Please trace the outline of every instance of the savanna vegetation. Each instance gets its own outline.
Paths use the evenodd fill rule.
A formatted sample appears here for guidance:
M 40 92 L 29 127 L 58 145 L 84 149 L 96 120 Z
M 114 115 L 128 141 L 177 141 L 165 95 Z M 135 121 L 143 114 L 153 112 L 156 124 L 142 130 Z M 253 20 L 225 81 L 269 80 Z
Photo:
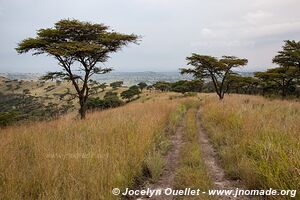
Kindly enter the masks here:
M 196 117 L 196 112 L 198 111 L 199 103 L 198 99 L 191 103 L 184 120 L 183 146 L 181 152 L 179 161 L 179 165 L 176 171 L 175 180 L 175 187 L 179 189 L 190 188 L 199 189 L 200 187 L 202 191 L 207 191 L 214 187 L 208 173 L 207 167 L 204 162 L 201 153 L 202 155 L 199 145 L 198 130 Z M 193 197 L 189 197 L 189 199 L 194 199 L 205 200 L 214 199 L 214 198 L 205 194 L 201 194 L 203 195 Z M 178 197 L 175 199 L 185 199 L 188 197 Z
M 94 74 L 104 74 L 110 72 L 113 68 L 99 67 L 99 64 L 106 62 L 110 54 L 116 52 L 130 43 L 136 43 L 138 39 L 138 36 L 131 34 L 123 34 L 112 31 L 109 30 L 109 27 L 103 24 L 95 24 L 67 19 L 58 21 L 53 28 L 41 29 L 37 31 L 37 36 L 34 38 L 29 38 L 21 41 L 16 49 L 18 53 L 24 53 L 31 52 L 35 55 L 46 54 L 56 59 L 62 70 L 55 72 L 50 72 L 43 77 L 44 80 L 57 79 L 66 80 L 71 82 L 75 90 L 74 96 L 78 99 L 80 107 L 79 112 L 81 119 L 84 119 L 86 115 L 88 98 L 92 92 L 93 87 L 91 79 Z
M 175 83 L 160 81 L 152 85 L 154 88 L 161 91 L 171 91 L 183 93 L 190 92 L 206 92 L 208 93 L 215 92 L 221 101 L 226 93 L 249 94 L 261 95 L 269 97 L 276 97 L 280 96 L 283 98 L 290 97 L 299 98 L 300 96 L 300 47 L 300 42 L 287 40 L 282 49 L 278 54 L 274 56 L 273 61 L 279 67 L 271 68 L 263 72 L 254 72 L 253 76 L 242 76 L 235 71 L 248 64 L 248 60 L 244 58 L 238 58 L 234 56 L 224 56 L 219 59 L 213 56 L 206 55 L 202 55 L 194 53 L 190 56 L 186 58 L 188 67 L 179 69 L 182 74 L 191 74 L 195 79 L 191 81 L 179 81 Z
M 300 148 L 299 144 L 300 122 L 300 103 L 295 101 L 268 100 L 258 96 L 240 95 L 236 95 L 228 96 L 223 102 L 219 102 L 218 99 L 211 95 L 201 95 L 202 99 L 201 108 L 201 112 L 203 123 L 221 159 L 221 161 L 228 175 L 232 179 L 239 179 L 247 188 L 256 189 L 266 189 L 270 188 L 299 190 L 300 170 Z M 291 199 L 291 197 L 277 197 L 268 197 L 274 199 Z
M 300 190 L 300 137 L 300 103 L 296 100 L 299 96 L 300 62 L 300 42 L 288 40 L 272 61 L 279 66 L 260 72 L 256 72 L 253 77 L 244 77 L 236 73 L 235 69 L 245 66 L 249 60 L 231 56 L 216 57 L 194 53 L 186 58 L 188 67 L 179 69 L 182 74 L 190 74 L 195 79 L 172 82 L 159 81 L 151 85 L 143 82 L 127 87 L 123 85 L 123 81 L 116 81 L 109 84 L 97 82 L 91 78 L 95 74 L 105 74 L 113 69 L 99 66 L 108 60 L 109 56 L 131 43 L 137 43 L 138 36 L 131 34 L 122 34 L 111 30 L 105 24 L 95 24 L 73 20 L 60 20 L 51 28 L 37 30 L 36 38 L 29 38 L 21 41 L 16 49 L 19 54 L 31 52 L 35 55 L 45 54 L 57 59 L 61 71 L 48 73 L 38 81 L 1 80 L 0 107 L 0 199 L 95 199 L 112 200 L 120 198 L 111 194 L 112 188 L 142 188 L 146 182 L 153 183 L 158 181 L 164 173 L 165 162 L 175 134 L 181 134 L 179 158 L 174 171 L 174 187 L 180 189 L 189 187 L 204 190 L 212 189 L 215 184 L 203 159 L 199 137 L 197 111 L 201 110 L 201 121 L 217 153 L 217 159 L 225 170 L 227 178 L 239 181 L 241 187 L 248 189 L 274 189 Z M 281 96 L 282 100 L 270 100 L 257 95 Z M 290 199 L 289 196 L 273 196 L 263 198 L 278 199 Z M 179 122 L 183 122 L 183 131 L 177 131 Z M 74 109 L 78 109 L 81 120 L 75 117 Z M 214 199 L 208 196 L 194 197 L 194 199 Z M 214 91 L 217 95 L 198 93 Z M 24 119 L 27 123 L 14 124 Z M 288 101 L 287 97 L 295 98 Z M 182 200 L 187 197 L 177 197 Z M 72 104 L 77 100 L 79 104 Z
M 32 80 L 30 81 L 26 80 L 11 80 L 4 77 L 0 82 L 0 127 L 11 125 L 17 123 L 21 124 L 25 122 L 29 122 L 45 120 L 51 120 L 62 116 L 79 108 L 76 96 L 74 96 L 75 90 L 72 85 L 67 81 L 60 81 L 58 80 L 54 81 Z M 89 80 L 90 91 L 86 106 L 88 111 L 93 110 L 101 110 L 118 107 L 123 105 L 126 103 L 139 98 L 143 87 L 136 85 L 130 87 L 122 86 L 123 81 L 116 81 L 109 84 L 103 83 L 93 80 Z M 120 87 L 114 85 L 120 85 Z
M 111 188 L 116 187 L 122 188 L 133 187 L 143 176 L 154 177 L 159 176 L 162 165 L 157 166 L 158 160 L 162 158 L 158 153 L 167 151 L 168 147 L 167 134 L 171 134 L 184 109 L 178 109 L 184 103 L 182 99 L 170 101 L 168 96 L 160 95 L 160 97 L 154 98 L 142 103 L 129 104 L 122 107 L 89 114 L 87 120 L 73 121 L 72 115 L 68 115 L 60 119 L 49 122 L 42 122 L 24 125 L 20 127 L 13 126 L 0 130 L 1 139 L 0 146 L 1 152 L 0 172 L 0 184 L 1 198 L 7 199 L 119 199 L 111 194 Z

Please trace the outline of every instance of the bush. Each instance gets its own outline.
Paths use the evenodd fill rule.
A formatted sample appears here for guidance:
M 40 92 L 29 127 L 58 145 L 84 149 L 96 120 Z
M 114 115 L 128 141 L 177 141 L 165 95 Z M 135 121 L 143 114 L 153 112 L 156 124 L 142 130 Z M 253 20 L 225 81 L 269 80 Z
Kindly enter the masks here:
M 125 103 L 121 100 L 120 100 L 116 93 L 112 92 L 107 92 L 104 97 L 103 99 L 98 98 L 100 97 L 94 98 L 89 98 L 87 105 L 88 109 L 105 109 L 117 107 L 122 105 Z
M 141 93 L 138 86 L 134 85 L 135 86 L 131 86 L 128 90 L 122 92 L 121 95 L 121 97 L 124 99 L 128 99 L 126 100 L 130 101 L 137 95 L 138 97 L 140 93 Z
M 162 81 L 156 82 L 153 86 L 154 88 L 163 92 L 166 91 L 171 91 L 181 93 L 183 94 L 187 92 L 201 92 L 202 90 L 203 85 L 203 81 L 199 80 L 190 80 L 192 81 L 185 80 L 181 80 L 173 83 L 167 82 L 160 82 Z
M 18 114 L 15 112 L 0 112 L 0 127 L 9 125 L 15 122 L 16 121 L 17 121 Z
M 116 88 L 122 87 L 123 83 L 123 81 L 115 81 L 117 82 L 113 82 L 109 85 L 114 89 L 118 89 Z

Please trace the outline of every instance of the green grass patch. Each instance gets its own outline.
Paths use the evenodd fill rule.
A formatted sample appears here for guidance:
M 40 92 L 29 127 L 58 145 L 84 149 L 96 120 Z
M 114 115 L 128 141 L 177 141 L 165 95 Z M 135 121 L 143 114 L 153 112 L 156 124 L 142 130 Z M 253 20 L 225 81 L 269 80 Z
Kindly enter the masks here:
M 270 101 L 261 97 L 238 95 L 227 96 L 222 102 L 212 97 L 206 97 L 202 105 L 202 119 L 211 139 L 221 158 L 224 167 L 228 175 L 233 179 L 240 179 L 245 186 L 250 189 L 266 189 L 273 188 L 283 190 L 295 190 L 300 191 L 300 128 L 300 114 L 299 116 L 300 106 L 299 102 L 274 100 Z M 276 196 L 272 199 L 296 199 L 288 196 Z M 298 193 L 296 198 L 299 199 Z
M 180 156 L 179 165 L 176 171 L 175 180 L 175 188 L 181 189 L 188 188 L 199 189 L 202 191 L 206 191 L 212 188 L 212 182 L 209 177 L 207 171 L 206 166 L 202 158 L 198 137 L 198 131 L 196 119 L 196 110 L 197 104 L 193 104 L 190 110 L 188 110 L 185 120 L 185 127 L 183 135 L 184 144 L 182 148 Z M 214 199 L 207 195 L 201 194 L 200 196 L 178 197 L 176 199 L 196 199 L 203 200 Z

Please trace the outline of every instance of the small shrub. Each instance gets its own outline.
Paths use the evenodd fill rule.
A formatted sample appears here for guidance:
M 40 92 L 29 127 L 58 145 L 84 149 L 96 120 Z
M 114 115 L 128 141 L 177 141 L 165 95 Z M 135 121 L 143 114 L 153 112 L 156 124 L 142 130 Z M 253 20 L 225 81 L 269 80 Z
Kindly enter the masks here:
M 18 113 L 16 112 L 0 112 L 0 127 L 2 126 L 6 126 L 12 124 L 16 121 L 17 121 L 18 115 Z

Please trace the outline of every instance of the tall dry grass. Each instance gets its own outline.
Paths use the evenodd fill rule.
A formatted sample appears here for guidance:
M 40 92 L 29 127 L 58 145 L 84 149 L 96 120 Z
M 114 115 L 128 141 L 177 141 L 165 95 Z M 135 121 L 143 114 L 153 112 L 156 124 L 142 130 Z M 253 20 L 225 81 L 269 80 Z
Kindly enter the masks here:
M 228 173 L 231 178 L 241 179 L 248 188 L 257 188 L 292 189 L 300 191 L 300 103 L 293 101 L 268 100 L 262 97 L 241 95 L 226 96 L 222 102 L 212 95 L 202 95 L 202 118 L 212 140 L 218 151 L 224 165 Z M 275 199 L 291 198 L 289 197 L 284 197 L 276 196 Z
M 0 199 L 100 199 L 107 200 L 119 198 L 112 195 L 111 191 L 113 187 L 123 188 L 133 186 L 136 177 L 142 175 L 142 166 L 148 151 L 154 144 L 158 134 L 162 134 L 171 114 L 179 106 L 180 102 L 163 98 L 150 100 L 143 103 L 132 103 L 126 106 L 101 112 L 96 112 L 88 115 L 88 119 L 83 121 L 75 120 L 70 117 L 65 117 L 61 119 L 49 122 L 40 122 L 18 127 L 10 127 L 0 131 Z

